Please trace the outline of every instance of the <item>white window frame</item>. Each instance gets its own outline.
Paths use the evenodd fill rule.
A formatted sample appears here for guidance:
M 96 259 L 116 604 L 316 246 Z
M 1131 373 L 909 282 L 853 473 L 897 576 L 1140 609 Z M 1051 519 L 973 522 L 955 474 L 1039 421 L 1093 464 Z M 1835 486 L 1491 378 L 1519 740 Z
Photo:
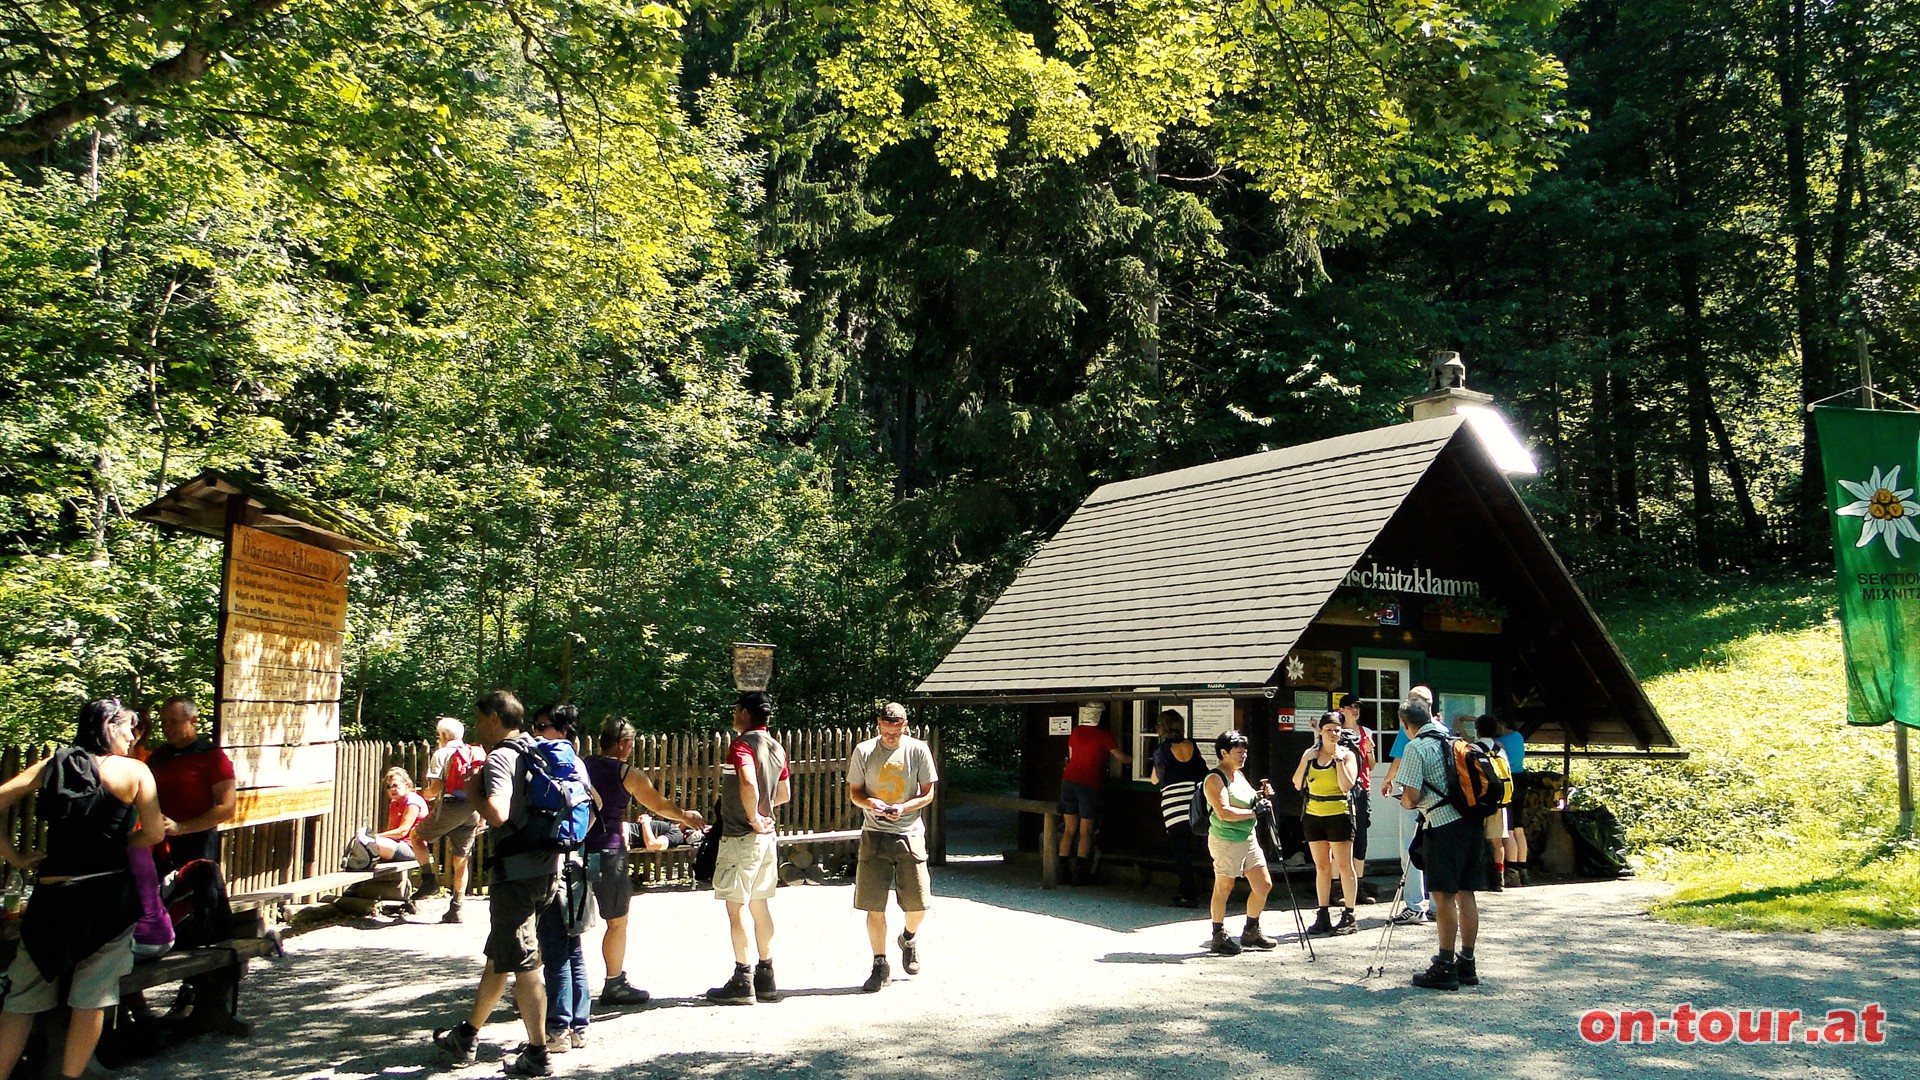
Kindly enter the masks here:
M 1377 733 L 1390 733 L 1398 729 L 1398 707 L 1412 686 L 1412 660 L 1408 658 L 1371 657 L 1363 655 L 1355 657 L 1355 667 L 1358 674 L 1355 693 L 1361 704 L 1362 714 L 1361 725 L 1370 727 Z M 1397 694 L 1389 698 L 1378 693 L 1378 683 L 1369 688 L 1367 676 L 1369 672 L 1392 672 L 1398 675 L 1400 685 Z M 1383 747 L 1376 745 L 1375 761 L 1381 760 Z M 1369 725 L 1368 704 L 1374 705 L 1372 721 Z

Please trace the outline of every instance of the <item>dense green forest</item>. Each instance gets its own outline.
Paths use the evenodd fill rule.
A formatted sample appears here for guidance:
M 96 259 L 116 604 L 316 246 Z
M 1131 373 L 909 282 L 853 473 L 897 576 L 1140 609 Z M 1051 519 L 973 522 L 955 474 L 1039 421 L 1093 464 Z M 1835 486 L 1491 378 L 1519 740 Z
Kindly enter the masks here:
M 1857 386 L 1864 343 L 1881 388 L 1912 401 L 1920 365 L 1920 8 L 1891 1 L 1488 0 L 1050 0 L 885 0 L 813 5 L 602 0 L 21 1 L 0 6 L 0 715 L 11 740 L 63 731 L 81 697 L 210 689 L 216 546 L 130 521 L 129 512 L 208 465 L 358 511 L 403 542 L 403 554 L 356 559 L 346 681 L 349 733 L 417 735 L 494 684 L 676 731 L 720 722 L 729 641 L 775 642 L 785 723 L 843 723 L 908 690 L 1093 485 L 1393 421 L 1435 348 L 1453 348 L 1536 448 L 1543 470 L 1523 491 L 1574 567 L 1603 589 L 1687 564 L 1715 570 L 1820 560 L 1803 404 Z

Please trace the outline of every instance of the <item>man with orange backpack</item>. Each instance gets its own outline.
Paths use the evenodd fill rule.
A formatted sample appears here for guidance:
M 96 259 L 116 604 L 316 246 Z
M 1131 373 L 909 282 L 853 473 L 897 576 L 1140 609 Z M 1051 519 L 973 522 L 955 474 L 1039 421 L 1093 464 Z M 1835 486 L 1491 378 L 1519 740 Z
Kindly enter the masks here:
M 469 860 L 478 834 L 486 828 L 466 789 L 467 779 L 477 774 L 485 762 L 486 751 L 463 741 L 464 725 L 453 717 L 441 717 L 436 724 L 439 746 L 429 760 L 423 793 L 433 810 L 416 825 L 410 844 L 421 865 L 421 884 L 413 895 L 414 901 L 438 891 L 439 882 L 432 864 L 432 842 L 447 838 L 451 900 L 442 922 L 459 924 L 469 876 Z
M 1430 713 L 1424 699 L 1410 696 L 1399 708 L 1399 720 L 1409 742 L 1395 777 L 1399 789 L 1386 792 L 1398 796 L 1402 807 L 1419 813 L 1422 825 L 1415 843 L 1433 902 L 1439 950 L 1427 970 L 1413 975 L 1413 985 L 1425 988 L 1451 990 L 1479 984 L 1475 954 L 1479 920 L 1476 893 L 1485 885 L 1481 827 L 1485 814 L 1469 819 L 1449 793 L 1460 785 L 1448 774 L 1455 769 L 1453 733 Z

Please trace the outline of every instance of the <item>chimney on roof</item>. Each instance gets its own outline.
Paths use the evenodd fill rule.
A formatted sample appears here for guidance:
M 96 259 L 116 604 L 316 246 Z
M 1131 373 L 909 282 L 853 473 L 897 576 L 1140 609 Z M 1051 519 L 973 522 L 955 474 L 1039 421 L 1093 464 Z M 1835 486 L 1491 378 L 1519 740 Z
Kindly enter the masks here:
M 1429 370 L 1429 387 L 1426 393 L 1408 399 L 1404 402 L 1412 419 L 1417 421 L 1457 414 L 1461 405 L 1489 405 L 1493 399 L 1491 395 L 1466 389 L 1466 369 L 1457 351 L 1439 351 L 1434 354 Z

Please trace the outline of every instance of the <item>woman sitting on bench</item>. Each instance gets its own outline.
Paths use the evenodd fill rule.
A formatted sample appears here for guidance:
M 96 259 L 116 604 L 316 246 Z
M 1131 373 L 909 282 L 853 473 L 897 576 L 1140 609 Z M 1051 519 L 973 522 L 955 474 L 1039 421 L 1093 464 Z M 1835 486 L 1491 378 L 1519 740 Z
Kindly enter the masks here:
M 409 839 L 417 824 L 427 816 L 429 809 L 423 796 L 419 794 L 409 773 L 403 767 L 395 766 L 388 769 L 384 775 L 384 782 L 390 799 L 387 829 L 372 836 L 381 861 L 410 860 L 416 858 Z

